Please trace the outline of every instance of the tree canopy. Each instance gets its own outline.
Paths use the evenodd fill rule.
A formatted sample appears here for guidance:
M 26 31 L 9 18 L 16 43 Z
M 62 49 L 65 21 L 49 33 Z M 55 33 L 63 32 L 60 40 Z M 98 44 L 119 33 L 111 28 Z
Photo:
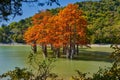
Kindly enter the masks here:
M 30 27 L 26 33 L 25 34 L 25 40 L 28 42 L 36 41 L 41 43 L 52 44 L 56 47 L 61 46 L 64 44 L 67 45 L 65 44 L 70 44 L 71 42 L 69 41 L 74 41 L 75 45 L 77 43 L 81 43 L 81 44 L 85 42 L 83 41 L 82 43 L 82 39 L 86 40 L 83 38 L 85 37 L 86 39 L 86 30 L 87 22 L 83 15 L 82 9 L 81 11 L 80 9 L 79 11 L 78 6 L 71 4 L 69 4 L 69 5 L 58 13 L 58 15 L 53 16 L 52 17 L 48 11 L 42 12 L 38 14 L 35 14 L 32 19 L 33 19 L 33 27 Z
M 33 26 L 29 28 L 28 29 L 25 33 L 24 38 L 26 42 L 32 44 L 32 45 L 39 44 L 42 46 L 46 46 L 51 44 L 57 52 L 61 47 L 63 47 L 64 46 L 68 48 L 70 48 L 70 54 L 74 54 L 72 53 L 72 49 L 75 53 L 75 45 L 87 44 L 87 38 L 86 34 L 87 26 L 87 21 L 84 16 L 83 13 L 83 11 L 78 8 L 80 6 L 73 4 L 69 4 L 62 10 L 60 10 L 58 14 L 54 15 L 48 11 L 44 11 L 40 13 L 36 14 L 32 17 L 32 20 Z M 36 52 L 35 48 L 33 45 L 34 50 L 32 51 Z M 44 49 L 43 50 L 44 52 Z

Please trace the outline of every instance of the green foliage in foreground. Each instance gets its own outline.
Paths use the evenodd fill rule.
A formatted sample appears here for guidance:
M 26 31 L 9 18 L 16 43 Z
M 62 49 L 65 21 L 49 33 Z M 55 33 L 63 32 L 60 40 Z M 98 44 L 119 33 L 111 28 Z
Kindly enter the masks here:
M 32 75 L 32 73 L 28 71 L 26 71 L 28 70 L 24 68 L 22 69 L 18 68 L 20 67 L 16 67 L 15 70 L 11 71 L 8 71 L 8 72 L 1 75 L 0 77 L 2 78 L 6 77 L 10 77 L 11 80 L 19 80 L 24 79 L 25 80 L 29 80 Z
M 114 60 L 112 67 L 105 69 L 101 69 L 96 73 L 93 75 L 93 80 L 120 80 L 120 47 L 117 46 L 117 45 L 113 45 L 110 47 L 114 49 L 114 52 L 112 52 L 111 56 Z
M 53 73 L 50 72 L 52 67 L 53 67 L 52 64 L 54 61 L 53 59 L 46 59 L 42 61 L 36 64 L 38 65 L 36 67 L 38 68 L 36 68 L 32 66 L 32 67 L 36 69 L 36 71 L 35 72 L 31 71 L 28 71 L 28 70 L 24 68 L 22 69 L 18 67 L 14 68 L 16 69 L 12 71 L 8 71 L 8 72 L 1 75 L 0 78 L 4 79 L 3 78 L 9 79 L 10 77 L 10 80 L 47 80 L 45 79 L 49 78 L 53 79 L 57 77 L 57 75 Z
M 12 80 L 21 80 L 19 79 L 26 80 L 63 80 L 65 79 L 60 79 L 56 74 L 52 73 L 51 74 L 51 70 L 53 67 L 52 63 L 56 60 L 52 59 L 46 59 L 42 61 L 41 61 L 34 59 L 36 58 L 36 54 L 32 54 L 32 52 L 30 56 L 29 55 L 29 60 L 31 64 L 31 65 L 29 66 L 33 67 L 30 69 L 32 70 L 32 68 L 34 68 L 37 70 L 34 72 L 32 71 L 31 72 L 26 69 L 24 69 L 16 68 L 15 70 L 11 71 L 9 71 L 0 76 L 2 78 L 9 76 L 11 79 Z M 114 49 L 114 51 L 111 55 L 111 56 L 114 60 L 112 67 L 110 67 L 103 69 L 100 68 L 98 72 L 93 74 L 93 76 L 91 77 L 87 77 L 87 74 L 85 73 L 81 73 L 79 70 L 75 71 L 79 74 L 76 76 L 72 76 L 70 80 L 120 80 L 120 47 L 117 46 L 117 45 L 113 45 L 110 47 Z M 33 66 L 32 64 L 37 64 L 35 67 L 35 65 Z

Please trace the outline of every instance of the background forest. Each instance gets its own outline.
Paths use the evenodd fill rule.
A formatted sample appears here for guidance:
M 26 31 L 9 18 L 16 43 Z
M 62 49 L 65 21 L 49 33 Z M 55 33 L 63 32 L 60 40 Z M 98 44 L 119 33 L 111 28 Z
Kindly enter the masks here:
M 74 3 L 79 5 L 79 8 L 83 10 L 85 16 L 86 16 L 88 23 L 88 28 L 87 35 L 89 36 L 90 42 L 90 43 L 97 44 L 107 44 L 120 43 L 118 40 L 119 40 L 120 36 L 120 5 L 120 0 L 101 0 L 99 1 L 90 1 L 80 2 Z M 18 21 L 20 22 L 13 22 L 8 25 L 1 25 L 0 30 L 0 43 L 25 43 L 25 41 L 23 39 L 23 35 L 25 31 L 27 28 L 32 26 L 31 19 L 31 17 L 25 19 Z M 53 9 L 47 10 L 53 13 L 52 14 L 56 15 L 59 11 L 60 10 L 64 8 L 57 8 Z

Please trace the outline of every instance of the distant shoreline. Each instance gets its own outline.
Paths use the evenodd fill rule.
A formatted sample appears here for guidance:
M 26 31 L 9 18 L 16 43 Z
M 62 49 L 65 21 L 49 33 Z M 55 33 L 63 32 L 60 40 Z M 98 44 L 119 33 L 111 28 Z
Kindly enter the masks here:
M 0 43 L 0 46 L 30 46 L 27 44 L 17 43 L 13 43 L 9 44 Z M 110 44 L 89 44 L 90 47 L 110 47 L 112 45 Z M 120 45 L 119 44 L 119 46 L 120 46 Z M 83 45 L 83 47 L 84 47 L 84 46 Z
M 15 43 L 11 43 L 10 45 L 10 43 L 8 44 L 0 43 L 0 46 L 28 46 L 28 44 Z
M 94 47 L 110 47 L 112 45 L 110 44 L 92 44 L 89 46 Z

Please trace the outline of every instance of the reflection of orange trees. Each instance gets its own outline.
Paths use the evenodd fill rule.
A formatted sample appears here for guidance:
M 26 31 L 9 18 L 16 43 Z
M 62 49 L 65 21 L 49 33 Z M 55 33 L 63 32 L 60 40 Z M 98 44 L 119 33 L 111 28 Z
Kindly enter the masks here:
M 45 55 L 46 58 L 47 56 L 47 44 L 51 44 L 54 49 L 53 49 L 57 55 L 58 58 L 60 56 L 59 51 L 62 46 L 64 50 L 68 55 L 67 57 L 69 58 L 71 57 L 72 59 L 73 54 L 75 54 L 76 49 L 76 45 L 83 44 L 87 44 L 86 30 L 87 28 L 87 22 L 83 14 L 82 10 L 78 9 L 78 5 L 69 4 L 68 6 L 67 6 L 56 15 L 53 16 L 50 12 L 46 11 L 41 12 L 33 16 L 33 27 L 29 28 L 26 32 L 24 36 L 25 41 L 28 43 L 34 43 L 41 44 L 43 49 L 43 51 Z

